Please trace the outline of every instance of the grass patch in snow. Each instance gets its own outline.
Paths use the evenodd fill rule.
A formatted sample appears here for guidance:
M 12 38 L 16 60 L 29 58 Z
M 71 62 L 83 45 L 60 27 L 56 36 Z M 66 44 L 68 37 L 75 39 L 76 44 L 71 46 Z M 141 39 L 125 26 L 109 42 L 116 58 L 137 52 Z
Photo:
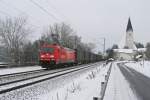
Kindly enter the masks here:
M 74 81 L 72 84 L 67 90 L 69 93 L 75 93 L 77 91 L 81 91 L 81 87 L 79 83 L 74 84 L 76 83 Z

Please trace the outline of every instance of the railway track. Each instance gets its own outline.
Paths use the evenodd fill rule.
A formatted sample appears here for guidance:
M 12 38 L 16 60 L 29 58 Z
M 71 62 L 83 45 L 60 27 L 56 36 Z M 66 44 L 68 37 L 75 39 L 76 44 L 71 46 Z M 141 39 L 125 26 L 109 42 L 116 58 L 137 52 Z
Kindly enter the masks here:
M 0 83 L 0 94 L 1 94 L 12 91 L 13 90 L 14 90 L 28 86 L 41 82 L 57 77 L 67 74 L 81 70 L 85 69 L 92 66 L 99 64 L 100 63 L 95 63 L 93 64 L 87 65 L 83 65 L 76 67 L 75 66 L 73 67 L 66 68 L 53 71 L 53 72 L 48 71 L 45 73 L 37 75 L 31 76 L 27 78 L 24 78 L 16 80 L 6 82 L 2 83 Z M 24 72 L 23 75 L 25 74 Z
M 8 74 L 0 75 L 0 80 L 1 78 L 10 77 L 22 75 L 30 74 L 43 71 L 45 70 L 41 69 L 40 70 L 36 70 L 23 72 L 20 72 Z
M 22 72 L 10 74 L 1 75 L 0 78 L 0 86 L 9 84 L 14 83 L 18 81 L 22 81 L 30 79 L 35 78 L 41 75 L 42 76 L 55 73 L 60 71 L 67 70 L 71 68 L 76 68 L 81 66 L 85 66 L 86 65 L 81 65 L 79 66 L 75 66 L 67 68 L 59 69 L 55 70 L 57 69 L 53 70 L 44 70 L 44 69 L 32 71 Z
M 42 69 L 44 70 L 34 71 L 28 72 L 24 73 L 26 72 L 21 73 L 17 74 L 19 73 L 15 74 L 12 74 L 4 77 L 0 77 L 0 86 L 14 83 L 19 81 L 23 81 L 28 80 L 34 78 L 36 78 L 40 76 L 43 76 L 56 73 L 59 72 L 71 69 L 72 68 L 77 68 L 77 66 L 72 66 L 74 67 L 60 69 L 50 70 L 46 70 Z

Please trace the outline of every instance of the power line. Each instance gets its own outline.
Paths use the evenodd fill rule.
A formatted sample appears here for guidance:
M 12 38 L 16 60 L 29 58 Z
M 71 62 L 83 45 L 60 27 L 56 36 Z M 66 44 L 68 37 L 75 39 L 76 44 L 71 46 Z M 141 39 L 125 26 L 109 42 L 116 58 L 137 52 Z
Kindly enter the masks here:
M 56 20 L 58 20 L 54 15 L 49 12 L 39 4 L 36 2 L 32 0 L 30 0 L 31 2 L 32 3 L 38 7 L 39 8 L 46 13 L 51 17 Z
M 4 5 L 8 7 L 8 4 L 10 6 L 15 10 L 21 13 L 23 13 L 28 15 L 33 18 L 35 21 L 35 18 L 34 18 L 29 14 L 28 14 L 27 13 L 23 11 L 11 4 L 11 5 L 8 3 L 2 0 L 0 0 L 1 3 L 6 4 Z M 1 12 L 4 13 L 6 16 L 7 14 L 10 18 L 12 16 L 8 14 L 5 12 Z M 29 24 L 38 28 L 39 26 L 31 24 Z M 39 22 L 38 20 L 37 22 Z
M 8 7 L 8 5 L 11 6 L 13 6 L 11 7 L 17 11 L 22 12 L 20 13 L 25 13 L 23 12 L 22 11 L 11 4 L 11 5 L 6 2 L 2 0 L 0 0 L 0 2 L 2 2 L 4 4 Z
M 73 24 L 68 17 L 61 12 L 59 11 L 61 10 L 59 10 L 48 0 L 47 1 L 47 2 L 50 6 L 48 7 L 50 7 L 56 11 L 58 14 L 59 12 L 59 15 L 63 16 L 70 24 Z
M 9 14 L 5 12 L 0 10 L 0 13 L 7 16 L 11 17 L 11 15 L 9 15 Z
M 0 13 L 7 16 L 11 17 L 12 16 L 7 13 L 0 10 Z M 32 24 L 29 24 L 30 25 L 38 28 L 40 27 Z
M 60 15 L 67 19 L 67 18 L 64 14 L 59 11 L 58 10 L 54 5 L 51 5 L 53 4 L 49 1 L 47 1 L 51 8 L 55 10 L 55 11 L 59 13 L 59 15 Z
M 41 6 L 39 2 L 38 4 L 36 0 L 36 2 L 33 0 L 28 0 L 35 5 L 47 14 L 51 17 L 56 20 L 59 20 L 57 18 L 46 9 Z M 5 5 L 7 8 L 9 4 L 9 8 L 11 6 L 13 9 L 21 13 L 23 13 L 31 16 L 29 17 L 32 17 L 32 19 L 36 20 L 34 19 L 36 18 L 33 18 L 30 14 L 28 14 L 25 12 L 21 10 L 15 6 L 4 1 L 5 0 L 0 0 L 1 4 L 2 2 L 4 6 Z M 6 12 L 2 11 L 0 11 L 0 13 L 1 13 L 10 17 L 12 16 Z M 54 9 L 56 10 L 54 11 L 58 11 L 57 12 L 59 11 L 55 8 L 57 7 L 54 7 L 53 5 L 49 6 Z M 64 16 L 67 20 L 68 18 L 63 14 L 59 12 L 59 15 L 63 15 L 63 18 Z M 33 26 L 38 27 L 40 26 L 33 25 Z M 48 2 L 49 4 L 51 3 L 49 2 Z M 39 22 L 38 20 L 37 22 Z M 68 20 L 68 21 L 69 21 L 70 20 Z

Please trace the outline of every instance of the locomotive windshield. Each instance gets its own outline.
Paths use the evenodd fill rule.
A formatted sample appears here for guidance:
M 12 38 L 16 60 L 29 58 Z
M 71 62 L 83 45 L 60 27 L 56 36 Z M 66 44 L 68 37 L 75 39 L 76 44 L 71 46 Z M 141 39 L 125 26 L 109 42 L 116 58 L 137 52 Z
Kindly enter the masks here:
M 45 47 L 46 48 L 41 48 L 41 51 L 44 52 L 53 53 L 54 51 L 54 49 L 53 48 L 49 48 Z

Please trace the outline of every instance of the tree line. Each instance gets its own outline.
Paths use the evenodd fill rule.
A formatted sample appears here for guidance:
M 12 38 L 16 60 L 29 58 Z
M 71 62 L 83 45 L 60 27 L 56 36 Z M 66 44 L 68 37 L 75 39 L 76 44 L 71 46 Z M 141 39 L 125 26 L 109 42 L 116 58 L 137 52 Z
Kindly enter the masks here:
M 0 58 L 2 58 L 1 61 L 4 58 L 9 62 L 12 64 L 17 65 L 26 65 L 37 64 L 39 60 L 39 55 L 40 45 L 42 45 L 44 43 L 57 43 L 65 47 L 69 47 L 68 48 L 81 50 L 90 51 L 95 47 L 94 44 L 90 43 L 83 43 L 81 39 L 81 37 L 77 36 L 76 33 L 70 25 L 65 23 L 56 23 L 52 25 L 47 26 L 47 29 L 43 30 L 41 37 L 38 39 L 32 42 L 28 39 L 30 34 L 32 34 L 34 30 L 29 27 L 29 24 L 27 18 L 23 17 L 14 17 L 16 18 L 12 18 L 0 19 Z
M 77 49 L 83 51 L 87 51 L 91 52 L 95 47 L 96 46 L 92 43 L 84 43 L 82 42 L 82 38 L 78 36 L 74 30 L 69 24 L 63 23 L 56 23 L 52 25 L 47 26 L 47 29 L 43 30 L 41 37 L 39 37 L 39 39 L 32 41 L 29 40 L 29 35 L 33 33 L 34 30 L 30 27 L 28 21 L 26 17 L 13 17 L 15 18 L 10 18 L 0 19 L 0 61 L 7 61 L 15 65 L 26 65 L 37 64 L 39 60 L 39 55 L 40 45 L 42 45 L 44 43 L 57 43 L 65 47 L 67 47 L 73 49 Z M 119 47 L 116 45 L 114 45 L 110 48 L 109 48 L 106 50 L 107 58 L 113 57 L 113 49 L 117 49 Z M 145 45 L 146 50 L 145 54 L 147 59 L 150 60 L 150 42 Z M 135 43 L 137 48 L 143 48 L 144 46 L 143 44 L 139 43 Z

